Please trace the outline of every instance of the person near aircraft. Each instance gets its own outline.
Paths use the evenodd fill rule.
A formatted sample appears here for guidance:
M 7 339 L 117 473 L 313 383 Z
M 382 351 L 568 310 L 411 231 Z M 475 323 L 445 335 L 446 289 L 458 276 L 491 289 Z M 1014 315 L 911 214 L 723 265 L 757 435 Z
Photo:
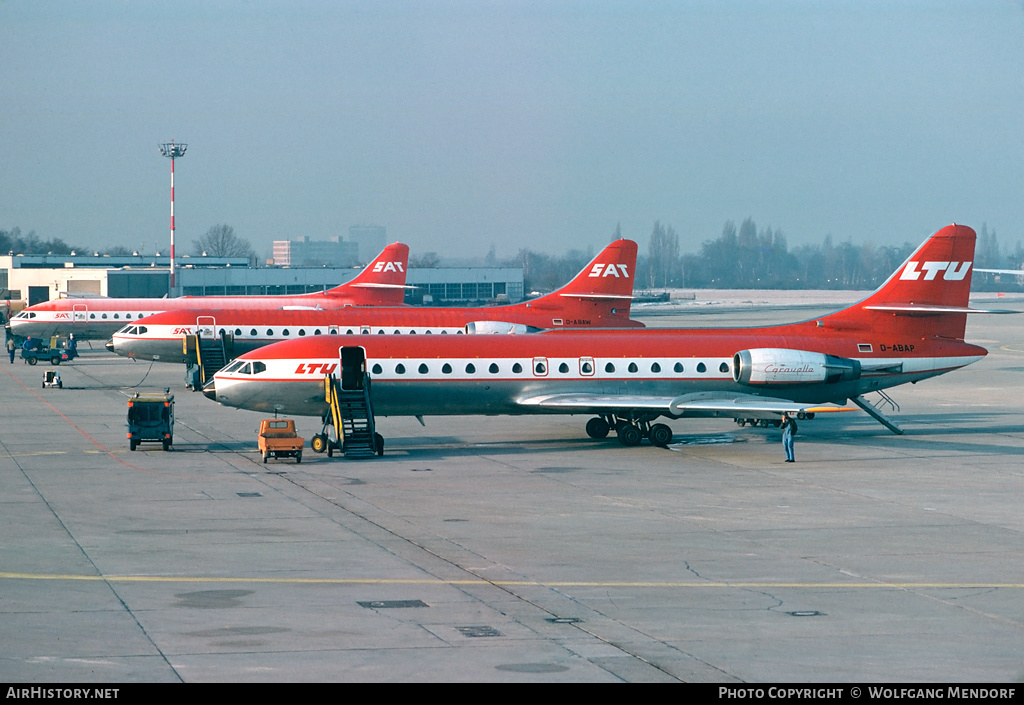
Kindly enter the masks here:
M 791 415 L 787 413 L 782 418 L 781 427 L 783 431 L 782 440 L 786 458 L 785 462 L 790 463 L 795 462 L 794 453 L 794 437 L 797 430 L 797 426 L 795 418 Z
M 7 339 L 7 347 L 10 359 L 10 363 L 13 364 L 14 363 L 15 355 L 16 345 L 12 337 Z

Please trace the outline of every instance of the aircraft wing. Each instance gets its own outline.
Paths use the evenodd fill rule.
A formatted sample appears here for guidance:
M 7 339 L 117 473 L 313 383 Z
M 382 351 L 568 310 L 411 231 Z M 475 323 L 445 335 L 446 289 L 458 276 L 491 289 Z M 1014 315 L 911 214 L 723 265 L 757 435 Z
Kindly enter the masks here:
M 706 392 L 680 395 L 675 397 L 657 396 L 569 393 L 531 396 L 518 400 L 519 405 L 569 411 L 573 410 L 592 413 L 612 413 L 636 410 L 651 411 L 680 416 L 690 413 L 696 415 L 717 415 L 741 418 L 758 413 L 792 414 L 803 413 L 818 413 L 855 410 L 851 407 L 840 407 L 832 405 L 802 404 L 783 399 L 737 394 L 728 395 Z

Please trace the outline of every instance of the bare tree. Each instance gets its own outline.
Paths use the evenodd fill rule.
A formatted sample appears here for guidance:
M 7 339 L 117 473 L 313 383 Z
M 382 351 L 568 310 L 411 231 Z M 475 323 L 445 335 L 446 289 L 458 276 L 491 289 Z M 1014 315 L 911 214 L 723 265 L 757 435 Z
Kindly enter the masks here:
M 409 266 L 417 268 L 436 268 L 440 266 L 440 257 L 435 251 L 428 251 L 419 256 L 414 256 L 409 258 Z
M 236 235 L 234 229 L 228 225 L 221 224 L 212 226 L 203 237 L 193 242 L 192 252 L 193 256 L 201 256 L 205 255 L 219 257 L 246 257 L 253 261 L 255 257 L 255 252 L 247 240 Z

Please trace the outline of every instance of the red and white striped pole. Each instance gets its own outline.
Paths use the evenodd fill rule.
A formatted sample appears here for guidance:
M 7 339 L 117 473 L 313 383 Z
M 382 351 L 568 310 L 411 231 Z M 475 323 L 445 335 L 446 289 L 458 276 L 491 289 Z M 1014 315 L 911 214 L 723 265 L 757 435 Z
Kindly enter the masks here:
M 183 156 L 187 148 L 187 144 L 181 143 L 176 143 L 172 140 L 171 142 L 160 145 L 162 155 L 171 159 L 171 173 L 170 182 L 171 190 L 170 213 L 170 292 L 173 296 L 176 284 L 175 277 L 175 256 L 174 237 L 175 231 L 174 208 L 174 158 Z

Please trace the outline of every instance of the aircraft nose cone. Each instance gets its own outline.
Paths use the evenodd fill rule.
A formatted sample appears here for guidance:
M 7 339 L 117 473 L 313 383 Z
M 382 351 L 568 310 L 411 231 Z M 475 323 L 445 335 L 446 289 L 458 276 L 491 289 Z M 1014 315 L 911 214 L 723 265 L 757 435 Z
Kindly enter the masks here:
M 211 379 L 202 387 L 202 392 L 207 398 L 211 400 L 216 401 L 216 393 L 215 380 Z
M 113 340 L 111 337 L 105 344 L 106 349 L 110 352 L 114 352 L 114 345 Z

